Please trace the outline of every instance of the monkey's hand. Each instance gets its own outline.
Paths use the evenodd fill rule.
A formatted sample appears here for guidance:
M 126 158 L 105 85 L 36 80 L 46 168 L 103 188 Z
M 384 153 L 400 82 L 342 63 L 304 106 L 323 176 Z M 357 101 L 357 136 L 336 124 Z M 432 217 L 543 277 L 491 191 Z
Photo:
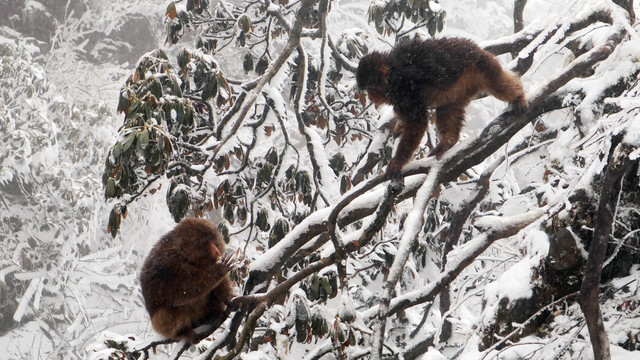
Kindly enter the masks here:
M 219 264 L 218 271 L 225 274 L 234 269 L 236 265 L 235 262 L 236 260 L 234 255 L 230 253 L 225 253 L 219 260 Z

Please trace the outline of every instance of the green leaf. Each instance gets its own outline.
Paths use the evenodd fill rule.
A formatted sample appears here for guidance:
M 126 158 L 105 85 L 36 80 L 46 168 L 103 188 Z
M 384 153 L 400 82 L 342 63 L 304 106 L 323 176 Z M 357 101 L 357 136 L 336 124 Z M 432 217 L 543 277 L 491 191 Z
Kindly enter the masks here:
M 119 142 L 114 145 L 114 146 L 111 153 L 113 157 L 117 159 L 121 156 L 122 150 L 122 144 Z
M 176 78 L 172 77 L 170 80 L 170 87 L 173 95 L 177 97 L 182 97 L 182 91 L 178 82 Z
M 328 323 L 321 313 L 317 312 L 313 312 L 312 315 L 311 323 L 312 333 L 317 336 L 324 336 L 328 333 L 329 329 L 329 327 Z
M 140 99 L 136 99 L 129 107 L 129 110 L 127 114 L 127 117 L 131 117 L 132 114 L 135 114 L 141 103 Z
M 129 93 L 125 90 L 124 90 L 120 92 L 119 100 L 117 109 L 118 113 L 127 112 L 130 104 L 129 101 Z
M 121 215 L 116 211 L 115 206 L 111 211 L 110 213 L 107 232 L 108 231 L 114 238 L 116 236 L 120 226 L 121 219 Z
M 266 210 L 262 209 L 261 208 L 258 212 L 256 219 L 256 226 L 262 231 L 268 231 L 270 227 L 268 222 Z
M 267 56 L 264 56 L 260 58 L 255 67 L 255 72 L 260 75 L 263 75 L 268 67 L 268 61 L 266 57 Z
M 319 278 L 320 286 L 321 284 L 324 291 L 325 291 L 327 295 L 330 295 L 332 293 L 332 289 L 329 283 L 329 279 L 325 276 L 323 276 Z
M 184 104 L 182 103 L 177 103 L 174 109 L 176 113 L 176 121 L 177 123 L 182 125 L 183 124 L 184 112 Z
M 272 147 L 267 153 L 266 158 L 267 162 L 268 162 L 273 165 L 277 165 L 278 163 L 278 158 L 277 149 L 274 147 Z
M 296 306 L 296 320 L 301 322 L 304 323 L 308 323 L 310 319 L 310 312 L 307 306 L 305 301 L 301 298 L 297 298 L 295 306 Z
M 112 177 L 110 177 L 107 182 L 105 189 L 105 194 L 106 198 L 111 198 L 115 197 L 116 192 L 115 183 L 115 179 Z
M 158 79 L 154 77 L 151 81 L 150 88 L 151 93 L 158 99 L 160 99 L 161 98 L 163 94 L 162 89 L 162 85 Z
M 239 25 L 241 29 L 245 34 L 250 32 L 252 29 L 252 24 L 251 20 L 248 15 L 244 14 L 239 17 L 238 22 Z
M 154 167 L 159 165 L 161 160 L 161 152 L 155 151 L 151 154 L 151 156 L 149 160 L 149 164 Z
M 191 203 L 191 199 L 188 191 L 184 185 L 177 185 L 174 189 L 170 189 L 166 200 L 169 210 L 173 217 L 176 222 L 179 222 L 186 214 L 189 208 Z
M 129 149 L 134 142 L 136 138 L 137 134 L 136 132 L 132 132 L 126 137 L 123 146 L 122 151 L 125 152 Z
M 190 106 L 186 106 L 185 109 L 184 118 L 184 122 L 186 126 L 192 127 L 195 125 L 194 120 L 195 120 L 193 112 Z
M 141 148 L 144 149 L 147 147 L 149 140 L 149 132 L 147 128 L 145 128 L 140 134 L 138 137 L 138 143 Z
M 163 151 L 164 147 L 164 140 L 165 142 L 164 135 L 161 134 L 163 133 L 157 132 L 156 134 L 157 148 L 161 151 Z

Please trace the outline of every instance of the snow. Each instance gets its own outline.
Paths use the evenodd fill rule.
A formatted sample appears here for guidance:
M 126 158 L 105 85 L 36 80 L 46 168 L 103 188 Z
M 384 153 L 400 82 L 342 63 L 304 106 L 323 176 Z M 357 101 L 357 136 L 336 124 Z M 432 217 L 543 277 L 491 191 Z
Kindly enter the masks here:
M 329 215 L 332 209 L 328 208 L 324 208 L 315 212 L 306 218 L 273 247 L 268 250 L 258 258 L 254 260 L 249 267 L 250 271 L 267 271 L 275 263 L 279 262 L 287 251 L 300 236 L 300 234 L 308 231 L 310 226 L 313 225 L 322 223 Z
M 539 229 L 529 229 L 526 233 L 522 242 L 522 247 L 526 249 L 526 253 L 530 256 L 534 256 L 538 258 L 544 257 L 548 254 L 549 246 L 549 238 L 547 234 L 543 231 Z
M 437 350 L 432 347 L 430 347 L 426 353 L 419 358 L 422 360 L 447 360 L 448 358 L 444 356 L 441 352 Z
M 42 289 L 39 285 L 41 284 L 42 278 L 35 278 L 30 281 L 29 285 L 26 290 L 22 297 L 16 310 L 13 315 L 13 320 L 19 322 L 21 321 L 24 315 L 28 305 L 38 288 Z
M 335 333 L 310 338 L 310 343 L 295 342 L 295 302 L 299 301 L 328 322 L 330 328 L 353 332 L 356 342 L 343 346 L 343 357 L 365 358 L 370 350 L 371 325 L 388 280 L 393 282 L 390 307 L 425 296 L 468 258 L 482 252 L 451 284 L 451 309 L 442 315 L 434 298 L 388 317 L 385 351 L 399 353 L 429 335 L 439 333 L 444 315 L 455 325 L 453 337 L 428 349 L 419 359 L 480 359 L 555 358 L 559 345 L 570 349 L 558 359 L 592 358 L 588 336 L 578 305 L 570 300 L 553 310 L 555 317 L 538 332 L 490 353 L 480 351 L 483 333 L 502 297 L 511 300 L 530 298 L 536 271 L 546 257 L 553 229 L 571 225 L 577 206 L 568 199 L 579 189 L 595 199 L 613 135 L 625 132 L 624 144 L 634 147 L 630 159 L 640 159 L 640 126 L 638 86 L 633 84 L 639 68 L 640 39 L 622 11 L 607 0 L 562 2 L 529 0 L 525 12 L 525 39 L 531 41 L 519 56 L 534 55 L 533 65 L 522 78 L 528 95 L 533 99 L 547 82 L 576 62 L 567 44 L 587 49 L 600 46 L 613 32 L 625 29 L 630 33 L 609 57 L 560 88 L 565 109 L 547 113 L 509 140 L 508 144 L 448 185 L 435 182 L 438 170 L 404 179 L 405 188 L 419 189 L 417 195 L 397 202 L 380 233 L 346 260 L 348 290 L 338 289 L 335 299 L 311 301 L 298 284 L 268 309 L 255 330 L 256 340 L 271 330 L 276 335 L 264 344 L 247 347 L 238 359 L 305 359 L 337 347 Z M 138 273 L 142 259 L 156 240 L 175 225 L 164 203 L 171 179 L 164 177 L 128 206 L 128 214 L 116 239 L 105 233 L 108 214 L 115 202 L 105 202 L 101 179 L 106 152 L 117 138 L 123 115 L 114 113 L 118 90 L 134 67 L 87 63 L 85 55 L 114 51 L 117 46 L 143 52 L 124 40 L 93 40 L 98 32 L 116 33 L 128 12 L 162 15 L 167 3 L 154 0 L 85 3 L 88 13 L 62 5 L 65 18 L 56 18 L 50 44 L 2 24 L 0 72 L 0 211 L 0 298 L 7 284 L 14 299 L 10 313 L 0 313 L 0 318 L 18 321 L 1 330 L 0 343 L 8 358 L 87 358 L 97 360 L 115 356 L 106 341 L 115 341 L 130 349 L 160 338 L 152 330 L 139 292 Z M 274 284 L 303 269 L 313 258 L 331 256 L 335 249 L 326 236 L 326 220 L 334 205 L 385 169 L 381 162 L 362 183 L 341 196 L 339 182 L 362 168 L 367 151 L 388 158 L 390 125 L 395 115 L 390 105 L 364 111 L 354 96 L 354 74 L 343 70 L 339 80 L 327 80 L 324 93 L 349 131 L 340 144 L 333 140 L 338 120 L 323 128 L 307 125 L 300 134 L 290 95 L 294 53 L 268 84 L 251 95 L 255 100 L 244 119 L 233 118 L 225 130 L 231 136 L 219 152 L 242 146 L 248 159 L 246 169 L 236 169 L 243 161 L 234 157 L 230 169 L 218 174 L 199 163 L 193 169 L 205 172 L 200 195 L 209 200 L 223 181 L 246 187 L 244 196 L 233 195 L 233 206 L 242 203 L 254 217 L 258 209 L 267 211 L 269 221 L 287 220 L 291 228 L 275 246 L 267 247 L 270 231 L 258 231 L 252 220 L 228 222 L 220 209 L 204 211 L 205 216 L 227 227 L 231 236 L 228 249 L 245 249 L 238 270 L 237 294 L 251 272 L 274 272 Z M 485 46 L 512 41 L 521 35 L 512 33 L 512 0 L 428 1 L 432 11 L 447 11 L 445 31 L 437 36 L 462 35 L 479 41 Z M 614 360 L 636 359 L 639 354 L 619 347 L 640 329 L 636 309 L 640 264 L 605 283 L 602 306 Z M 395 38 L 379 36 L 366 20 L 369 1 L 341 0 L 328 17 L 328 35 L 334 40 L 346 37 L 369 49 L 389 49 Z M 449 218 L 476 189 L 478 174 L 492 169 L 489 191 L 468 220 L 441 274 L 442 236 L 455 219 Z M 383 182 L 347 205 L 339 215 L 342 220 L 357 216 L 358 220 L 336 230 L 343 245 L 354 245 L 375 216 L 358 214 L 364 209 L 377 206 L 388 184 Z M 193 52 L 223 70 L 235 93 L 259 75 L 244 72 L 235 55 L 244 51 L 231 36 L 228 52 Z M 458 149 L 465 146 L 504 108 L 503 102 L 488 98 L 471 102 Z M 273 146 L 282 155 L 279 175 L 268 189 L 255 187 L 256 165 Z M 297 200 L 296 184 L 284 175 L 289 167 L 311 174 L 312 205 Z M 568 22 L 587 18 L 596 9 L 613 9 L 614 26 L 600 22 L 573 34 Z M 320 40 L 311 28 L 302 42 L 307 60 L 318 69 Z M 301 112 L 317 104 L 317 79 L 310 75 L 302 89 L 310 95 L 299 100 Z M 627 248 L 635 247 L 636 238 L 626 216 L 618 216 L 616 226 Z M 172 61 L 178 48 L 192 46 L 190 38 L 208 25 L 187 31 L 179 46 L 164 47 Z M 347 170 L 336 177 L 328 160 L 338 153 L 345 155 Z M 175 358 L 180 345 L 160 345 L 152 358 Z M 270 39 L 268 55 L 273 59 L 288 39 L 286 33 Z M 290 25 L 296 2 L 283 6 L 268 1 L 268 11 L 282 11 Z M 52 5 L 27 0 L 24 11 L 53 14 Z M 331 78 L 337 66 L 328 50 L 321 78 Z M 264 50 L 257 31 L 246 38 L 255 56 Z M 585 220 L 573 233 L 583 254 L 587 255 L 579 236 L 594 226 Z M 211 5 L 238 15 L 244 4 L 224 2 Z M 311 255 L 289 268 L 282 266 L 295 251 Z M 214 136 L 195 147 L 203 150 L 223 143 Z M 265 98 L 273 100 L 273 111 L 261 119 Z M 314 175 L 307 145 L 311 147 L 320 172 Z M 492 243 L 495 235 L 523 228 L 518 233 Z M 200 345 L 206 348 L 220 339 L 220 331 Z M 265 10 L 250 4 L 256 22 Z M 216 125 L 231 104 L 217 108 Z M 414 338 L 408 335 L 424 318 L 421 330 Z M 500 155 L 515 151 L 504 163 L 495 163 Z M 407 167 L 435 163 L 429 159 L 409 163 Z M 189 350 L 180 358 L 206 358 Z M 336 266 L 329 266 L 317 275 L 335 274 Z M 235 134 L 228 132 L 235 120 L 241 125 Z M 166 24 L 152 22 L 159 35 Z M 498 58 L 503 65 L 510 61 L 508 53 Z M 265 136 L 265 126 L 273 126 L 273 135 Z M 636 210 L 631 203 L 626 210 L 633 218 Z M 385 6 L 385 0 L 375 0 L 374 5 Z M 10 25 L 21 23 L 15 14 Z M 284 149 L 285 133 L 291 142 Z M 611 96 L 619 86 L 625 90 Z
M 637 116 L 631 121 L 635 122 L 631 124 L 626 128 L 625 138 L 624 136 L 623 142 L 629 145 L 636 147 L 634 151 L 630 153 L 629 158 L 634 161 L 640 157 L 640 120 Z
M 495 281 L 487 285 L 485 289 L 485 299 L 488 306 L 492 306 L 497 305 L 500 299 L 507 298 L 511 301 L 523 298 L 529 298 L 532 294 L 531 285 L 532 269 L 537 266 L 537 262 L 530 258 L 525 258 L 509 268 Z
M 392 283 L 397 282 L 405 266 L 405 264 L 417 235 L 420 230 L 423 223 L 425 209 L 429 200 L 436 189 L 436 181 L 439 176 L 440 169 L 437 167 L 433 167 L 425 178 L 424 182 L 418 191 L 414 200 L 414 208 L 408 215 L 404 223 L 404 231 L 400 241 L 400 245 L 397 252 L 394 257 L 394 261 L 389 272 L 388 281 Z

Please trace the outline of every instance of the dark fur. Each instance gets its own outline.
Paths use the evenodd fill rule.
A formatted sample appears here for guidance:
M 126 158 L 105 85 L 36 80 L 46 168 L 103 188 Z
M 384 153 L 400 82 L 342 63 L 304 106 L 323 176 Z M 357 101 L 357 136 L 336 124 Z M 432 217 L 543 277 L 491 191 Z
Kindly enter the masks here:
M 371 100 L 376 103 L 391 103 L 401 122 L 397 128 L 401 131 L 401 137 L 396 154 L 387 167 L 387 175 L 393 177 L 397 176 L 403 165 L 411 158 L 427 128 L 427 109 L 436 109 L 436 126 L 439 143 L 429 154 L 439 157 L 456 143 L 464 122 L 465 108 L 479 93 L 486 92 L 501 100 L 512 103 L 518 111 L 526 111 L 527 104 L 521 82 L 516 76 L 503 70 L 497 60 L 470 40 L 460 38 L 424 39 L 407 40 L 399 44 L 389 52 L 375 52 L 365 55 L 360 61 L 356 74 L 356 78 L 359 88 L 367 91 Z
M 230 258 L 221 255 L 225 250 L 224 242 L 216 228 L 210 223 L 201 219 L 185 219 L 158 241 L 145 260 L 140 277 L 145 306 L 150 315 L 154 330 L 168 338 L 180 338 L 192 343 L 197 339 L 193 328 L 205 324 L 211 324 L 222 320 L 222 315 L 233 295 L 233 287 L 228 275 L 231 265 Z

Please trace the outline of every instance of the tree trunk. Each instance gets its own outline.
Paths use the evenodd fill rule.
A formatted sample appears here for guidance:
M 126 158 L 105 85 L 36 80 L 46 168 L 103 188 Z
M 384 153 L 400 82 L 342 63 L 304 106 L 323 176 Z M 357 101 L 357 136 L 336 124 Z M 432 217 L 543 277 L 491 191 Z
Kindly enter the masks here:
M 599 360 L 611 359 L 610 347 L 599 303 L 598 293 L 602 270 L 602 266 L 605 259 L 609 237 L 612 231 L 621 185 L 622 177 L 634 162 L 623 149 L 624 145 L 619 145 L 622 135 L 617 140 L 613 139 L 608 163 L 604 178 L 597 212 L 594 232 L 585 269 L 585 273 L 580 292 L 579 302 L 587 324 L 594 354 L 594 359 Z

